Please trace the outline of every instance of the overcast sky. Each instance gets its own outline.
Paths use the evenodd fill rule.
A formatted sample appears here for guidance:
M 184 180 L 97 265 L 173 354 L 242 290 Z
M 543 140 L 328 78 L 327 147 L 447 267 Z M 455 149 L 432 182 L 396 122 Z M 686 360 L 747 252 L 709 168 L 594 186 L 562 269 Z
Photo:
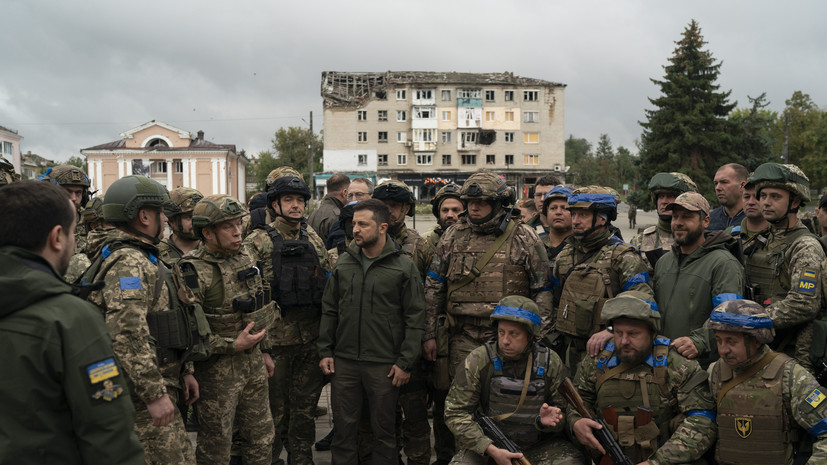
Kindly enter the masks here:
M 659 90 L 648 79 L 663 77 L 663 68 L 690 20 L 697 19 L 713 56 L 723 63 L 718 84 L 742 107 L 764 91 L 777 112 L 796 89 L 808 93 L 819 107 L 827 107 L 827 27 L 827 2 L 817 1 L 486 1 L 378 1 L 312 2 L 199 0 L 83 1 L 0 0 L 0 71 L 0 125 L 14 129 L 24 137 L 20 149 L 63 161 L 83 148 L 119 139 L 120 133 L 153 119 L 193 132 L 203 129 L 209 141 L 233 144 L 251 154 L 270 148 L 272 135 L 281 126 L 304 126 L 312 110 L 315 131 L 322 129 L 321 71 L 414 71 L 512 72 L 518 75 L 565 83 L 565 132 L 595 142 L 601 133 L 608 133 L 614 144 L 632 149 L 641 132 L 638 122 Z

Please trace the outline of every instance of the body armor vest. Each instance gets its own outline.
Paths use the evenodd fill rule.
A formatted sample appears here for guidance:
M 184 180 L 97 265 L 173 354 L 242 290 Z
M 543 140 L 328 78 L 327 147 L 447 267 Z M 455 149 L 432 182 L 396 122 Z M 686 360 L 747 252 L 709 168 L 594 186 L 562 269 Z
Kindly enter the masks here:
M 733 387 L 726 393 L 717 406 L 718 441 L 716 447 L 716 461 L 728 464 L 762 465 L 791 463 L 794 443 L 798 440 L 798 429 L 784 409 L 782 391 L 783 366 L 792 358 L 779 353 L 769 364 L 749 379 Z M 713 392 L 719 392 L 722 386 L 733 379 L 734 374 L 731 368 L 722 361 L 718 361 L 712 373 L 711 383 L 718 388 Z
M 496 303 L 505 296 L 514 295 L 529 297 L 531 293 L 529 276 L 524 267 L 510 264 L 510 258 L 514 232 L 519 228 L 515 227 L 512 233 L 489 261 L 472 281 L 450 294 L 449 308 L 453 313 L 464 308 L 481 308 L 477 306 L 461 307 L 452 304 L 471 303 Z M 479 258 L 489 250 L 497 239 L 496 234 L 475 235 L 468 224 L 457 224 L 456 231 L 447 276 L 449 286 L 453 283 L 460 281 L 465 276 L 471 274 Z M 488 317 L 490 312 L 483 314 L 470 314 L 466 316 Z
M 655 339 L 652 354 L 642 363 L 622 371 L 623 365 L 619 363 L 613 340 L 609 341 L 598 357 L 597 363 L 596 404 L 597 409 L 613 408 L 617 415 L 617 424 L 609 425 L 626 455 L 636 463 L 645 460 L 655 452 L 659 446 L 668 440 L 672 433 L 670 425 L 677 412 L 677 399 L 671 394 L 666 383 L 666 376 L 670 339 L 660 337 Z M 636 419 L 639 406 L 651 410 L 652 421 L 640 425 Z
M 601 316 L 602 308 L 606 300 L 615 296 L 622 288 L 617 274 L 612 267 L 615 257 L 628 250 L 634 250 L 634 247 L 613 236 L 595 255 L 596 259 L 574 264 L 568 264 L 568 268 L 559 267 L 559 272 L 563 274 L 562 291 L 557 314 L 556 329 L 566 334 L 580 338 L 587 338 L 601 329 Z
M 664 249 L 668 251 L 674 243 L 674 238 L 671 233 L 662 230 L 655 225 L 645 229 L 641 235 L 639 250 L 643 252 L 658 249 Z
M 265 225 L 266 230 L 273 242 L 272 262 L 274 279 L 271 284 L 273 299 L 278 302 L 283 312 L 298 308 L 314 307 L 320 311 L 322 295 L 324 290 L 327 274 L 320 264 L 317 252 L 310 241 L 305 224 L 301 225 L 300 238 L 296 240 L 285 240 L 277 230 L 269 225 Z
M 549 368 L 549 349 L 538 345 L 535 347 L 533 359 L 528 361 L 532 364 L 526 368 L 532 371 L 523 405 L 515 412 L 522 392 L 525 378 L 524 374 L 511 377 L 504 375 L 502 369 L 503 361 L 497 356 L 497 341 L 485 344 L 491 364 L 489 366 L 491 376 L 487 393 L 488 416 L 494 417 L 498 415 L 511 414 L 508 418 L 501 420 L 505 430 L 509 431 L 509 436 L 522 448 L 526 448 L 542 440 L 543 433 L 537 430 L 534 425 L 538 414 L 542 406 L 546 401 L 546 388 L 545 377 Z M 484 406 L 487 399 L 482 399 Z M 487 382 L 482 377 L 481 382 Z

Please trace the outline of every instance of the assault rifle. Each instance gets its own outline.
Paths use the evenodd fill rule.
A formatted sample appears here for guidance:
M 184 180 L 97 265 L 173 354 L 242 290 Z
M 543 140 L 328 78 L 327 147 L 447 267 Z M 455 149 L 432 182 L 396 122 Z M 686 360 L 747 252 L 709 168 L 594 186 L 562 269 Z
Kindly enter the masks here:
M 634 465 L 634 463 L 627 457 L 623 453 L 620 445 L 614 437 L 605 422 L 594 415 L 586 406 L 583 400 L 569 378 L 565 378 L 558 390 L 563 396 L 577 411 L 582 417 L 587 418 L 599 423 L 602 427 L 601 429 L 592 429 L 593 434 L 606 452 L 600 463 L 602 465 L 606 464 L 606 458 L 610 459 L 615 465 Z
M 484 434 L 493 441 L 494 446 L 508 451 L 514 453 L 523 453 L 520 449 L 499 427 L 490 417 L 481 415 L 476 415 L 476 420 L 483 430 Z M 512 465 L 532 465 L 524 456 L 519 459 L 512 459 Z

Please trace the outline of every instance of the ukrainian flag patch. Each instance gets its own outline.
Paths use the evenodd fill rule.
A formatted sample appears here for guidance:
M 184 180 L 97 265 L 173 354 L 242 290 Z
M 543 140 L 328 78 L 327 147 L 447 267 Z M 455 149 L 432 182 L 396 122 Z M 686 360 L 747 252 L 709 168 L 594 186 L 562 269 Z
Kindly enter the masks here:
M 814 389 L 810 395 L 806 399 L 807 403 L 808 403 L 814 408 L 818 407 L 827 397 L 818 389 Z
M 86 371 L 89 377 L 91 384 L 96 384 L 105 380 L 118 376 L 119 372 L 116 364 L 114 358 L 111 357 L 92 364 L 86 367 Z
M 121 290 L 134 289 L 142 289 L 141 281 L 139 277 L 123 277 L 119 279 L 119 281 Z

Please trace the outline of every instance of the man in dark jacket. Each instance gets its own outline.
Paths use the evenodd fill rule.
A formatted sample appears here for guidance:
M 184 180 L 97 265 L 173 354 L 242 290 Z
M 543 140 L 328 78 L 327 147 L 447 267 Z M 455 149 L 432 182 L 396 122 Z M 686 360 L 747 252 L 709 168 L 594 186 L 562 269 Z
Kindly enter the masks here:
M 744 286 L 744 272 L 742 266 L 729 249 L 736 246 L 734 237 L 723 231 L 705 232 L 710 220 L 710 205 L 703 196 L 695 192 L 687 192 L 679 196 L 665 208 L 672 212 L 671 227 L 675 241 L 670 252 L 664 255 L 657 261 L 653 281 L 653 288 L 663 323 L 662 334 L 672 340 L 672 345 L 686 358 L 695 358 L 701 355 L 699 362 L 704 369 L 715 357 L 715 344 L 709 331 L 703 326 L 713 308 L 722 302 L 742 298 Z
M 395 432 L 395 411 L 400 387 L 409 381 L 411 370 L 418 357 L 424 328 L 424 294 L 420 275 L 416 267 L 387 235 L 390 212 L 382 201 L 371 199 L 355 204 L 354 209 L 353 228 L 354 242 L 340 257 L 327 283 L 322 303 L 322 316 L 318 346 L 321 359 L 320 366 L 324 373 L 332 376 L 333 411 L 335 419 L 332 452 L 333 464 L 355 464 L 357 460 L 356 430 L 362 408 L 363 390 L 367 396 L 374 439 L 372 464 L 396 463 L 397 459 Z
M 74 249 L 75 211 L 65 191 L 54 185 L 46 183 L 25 182 L 4 186 L 0 191 L 0 201 L 4 207 L 4 217 L 0 225 L 0 299 L 0 349 L 4 355 L 1 367 L 6 376 L 0 383 L 0 464 L 144 464 L 144 454 L 134 430 L 134 411 L 103 320 L 95 307 L 71 294 L 72 288 L 59 277 L 65 273 Z
M 348 176 L 340 173 L 336 173 L 327 180 L 326 184 L 328 189 L 328 193 L 322 200 L 318 208 L 308 217 L 308 224 L 324 241 L 337 220 L 346 199 L 347 190 L 350 183 Z

